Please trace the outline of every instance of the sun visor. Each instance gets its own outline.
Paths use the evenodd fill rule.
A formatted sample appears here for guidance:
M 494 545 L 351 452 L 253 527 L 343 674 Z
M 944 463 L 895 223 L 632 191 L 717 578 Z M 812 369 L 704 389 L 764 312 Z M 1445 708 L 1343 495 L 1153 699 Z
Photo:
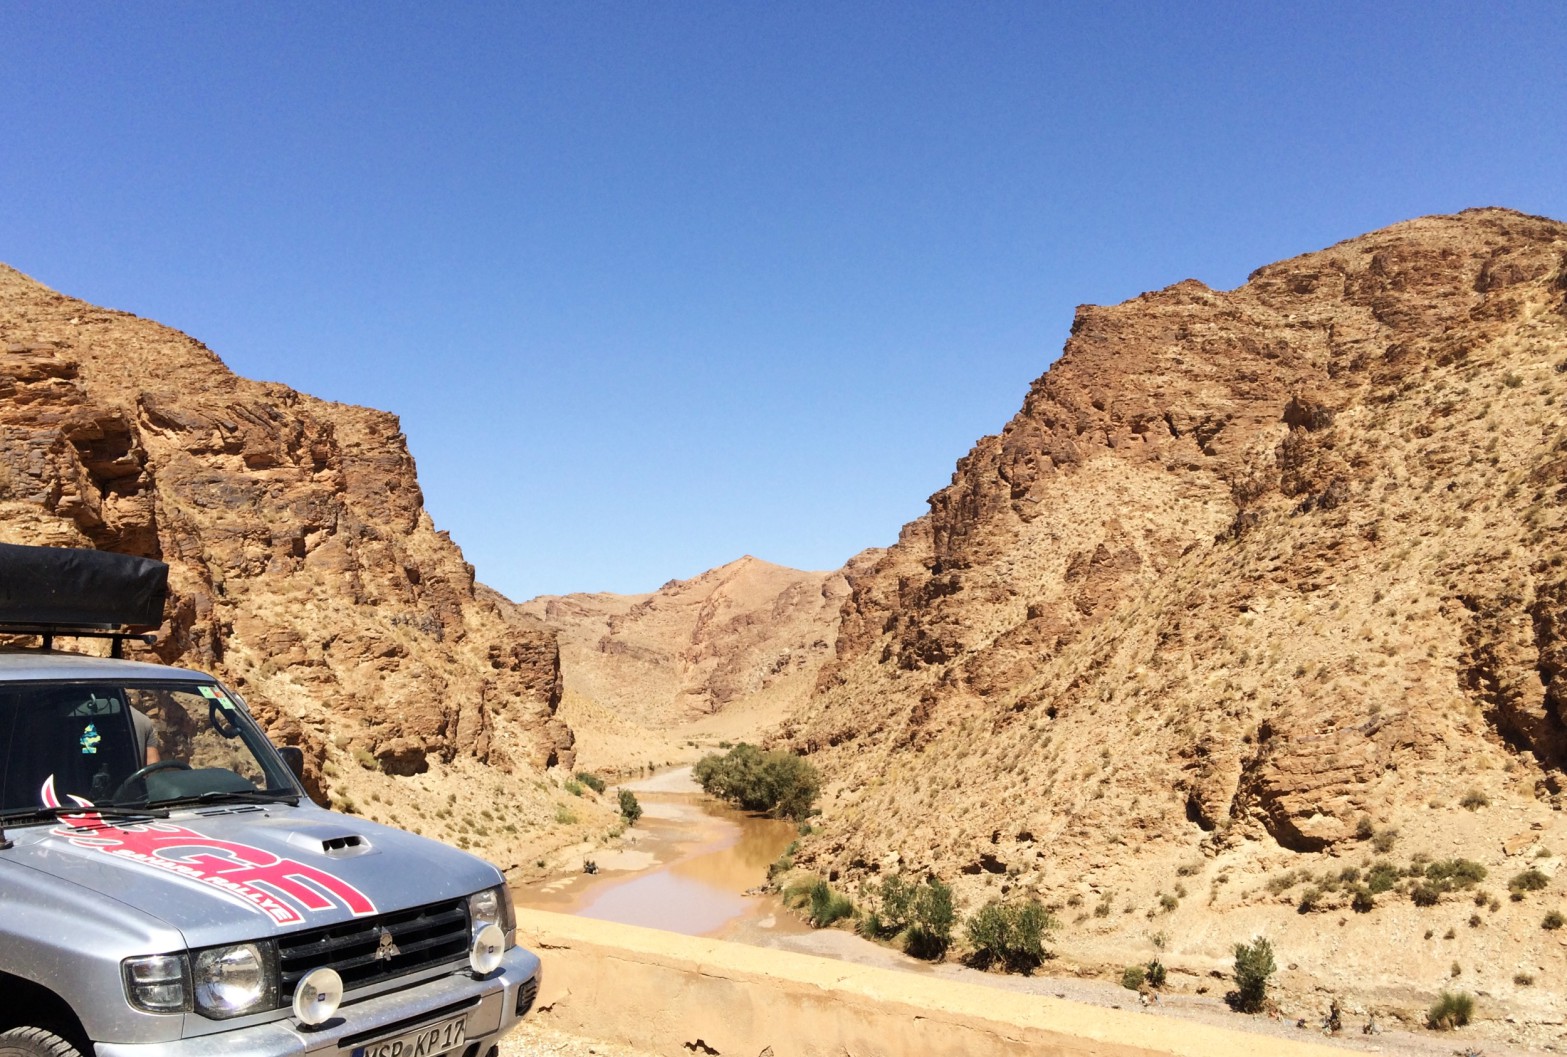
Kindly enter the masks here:
M 58 548 L 0 544 L 0 624 L 87 628 L 156 628 L 161 625 L 167 586 L 168 565 L 158 560 L 89 549 Z

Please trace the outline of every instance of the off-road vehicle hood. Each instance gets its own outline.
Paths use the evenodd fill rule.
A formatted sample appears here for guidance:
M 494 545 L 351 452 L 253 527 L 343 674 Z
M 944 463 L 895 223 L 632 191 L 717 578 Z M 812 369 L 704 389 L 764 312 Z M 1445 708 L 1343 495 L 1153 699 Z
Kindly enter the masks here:
M 179 930 L 189 948 L 256 939 L 463 897 L 504 881 L 497 868 L 465 852 L 406 832 L 307 805 L 246 805 L 173 810 L 168 818 L 142 821 L 73 817 L 54 824 L 13 827 L 6 832 L 15 846 L 0 852 L 0 869 L 29 868 L 141 910 Z

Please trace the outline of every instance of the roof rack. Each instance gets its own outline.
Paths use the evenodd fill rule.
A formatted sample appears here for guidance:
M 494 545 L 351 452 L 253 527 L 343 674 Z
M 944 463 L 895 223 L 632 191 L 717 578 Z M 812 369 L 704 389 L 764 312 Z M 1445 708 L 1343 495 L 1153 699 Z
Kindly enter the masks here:
M 125 627 L 76 627 L 65 625 L 16 623 L 0 621 L 0 634 L 41 636 L 42 640 L 41 647 L 44 651 L 52 650 L 54 637 L 91 638 L 105 638 L 111 640 L 111 658 L 123 659 L 123 644 L 127 639 L 139 641 L 150 646 L 157 642 L 157 634 L 152 632 L 137 632 Z

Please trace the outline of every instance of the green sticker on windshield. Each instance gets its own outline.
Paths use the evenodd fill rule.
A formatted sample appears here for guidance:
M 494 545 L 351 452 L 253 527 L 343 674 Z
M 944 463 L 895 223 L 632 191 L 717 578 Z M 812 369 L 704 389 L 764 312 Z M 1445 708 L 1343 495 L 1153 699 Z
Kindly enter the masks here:
M 218 704 L 225 709 L 230 711 L 235 710 L 236 706 L 233 703 L 226 695 L 220 693 L 215 695 L 215 699 Z
M 198 688 L 199 693 L 203 696 L 214 699 L 219 696 L 213 687 L 201 684 Z

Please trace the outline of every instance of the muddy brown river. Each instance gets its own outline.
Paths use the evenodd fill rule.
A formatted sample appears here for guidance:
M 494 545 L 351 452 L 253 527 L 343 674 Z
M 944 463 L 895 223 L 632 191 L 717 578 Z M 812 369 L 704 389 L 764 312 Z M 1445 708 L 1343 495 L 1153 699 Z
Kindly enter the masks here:
M 689 775 L 688 768 L 628 784 L 644 809 L 642 819 L 629 831 L 627 847 L 584 852 L 598 867 L 597 874 L 580 873 L 514 889 L 518 907 L 573 913 L 582 916 L 700 936 L 727 937 L 740 930 L 758 927 L 809 931 L 780 910 L 775 896 L 744 894 L 766 882 L 768 868 L 797 836 L 795 824 L 741 812 L 704 795 Z

